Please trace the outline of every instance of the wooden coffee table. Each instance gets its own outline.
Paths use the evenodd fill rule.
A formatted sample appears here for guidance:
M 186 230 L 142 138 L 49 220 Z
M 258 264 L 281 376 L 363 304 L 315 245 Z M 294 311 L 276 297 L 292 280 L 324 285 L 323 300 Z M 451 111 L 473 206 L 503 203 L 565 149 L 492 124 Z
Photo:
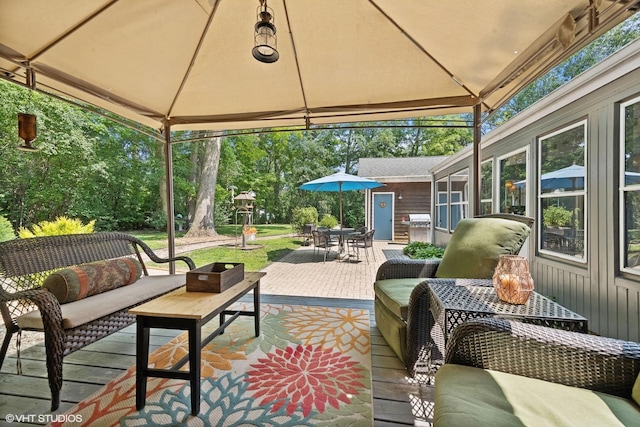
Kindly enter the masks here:
M 267 274 L 263 272 L 246 272 L 243 280 L 221 293 L 186 292 L 186 286 L 129 310 L 137 316 L 136 357 L 136 407 L 139 411 L 145 406 L 147 378 L 152 377 L 180 379 L 190 380 L 191 391 L 191 413 L 196 416 L 200 410 L 201 349 L 219 334 L 223 333 L 226 327 L 240 315 L 254 317 L 255 333 L 256 338 L 260 333 L 260 294 L 259 289 L 260 279 Z M 169 369 L 154 369 L 148 367 L 150 328 L 188 330 L 188 354 Z M 228 307 L 253 289 L 254 311 L 228 311 Z M 218 314 L 220 318 L 220 326 L 202 341 L 200 328 Z M 189 371 L 178 370 L 188 361 Z M 225 320 L 226 315 L 232 316 Z

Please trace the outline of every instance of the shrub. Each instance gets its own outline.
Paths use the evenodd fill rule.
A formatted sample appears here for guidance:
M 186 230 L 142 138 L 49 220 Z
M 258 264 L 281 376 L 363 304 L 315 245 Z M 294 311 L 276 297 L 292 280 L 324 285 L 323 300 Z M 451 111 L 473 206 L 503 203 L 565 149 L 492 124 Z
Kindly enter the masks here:
M 213 214 L 214 220 L 214 227 L 218 227 L 230 224 L 233 217 L 229 206 L 222 203 L 214 205 L 214 210 Z
M 319 224 L 320 226 L 329 228 L 330 230 L 338 225 L 338 221 L 333 215 L 327 214 L 323 216 L 323 217 Z
M 158 231 L 167 230 L 167 221 L 166 212 L 159 210 L 161 211 L 156 211 L 149 217 L 146 220 L 147 225 L 153 229 Z
M 303 225 L 308 224 L 317 224 L 318 220 L 318 212 L 315 207 L 298 207 L 294 209 L 291 222 L 293 229 L 299 232 L 302 230 Z
M 429 243 L 416 241 L 415 242 L 411 242 L 406 246 L 404 247 L 403 252 L 411 258 L 416 259 L 442 258 L 445 249 L 440 247 L 435 246 Z
M 561 227 L 570 226 L 573 212 L 560 206 L 552 205 L 543 210 L 543 215 L 544 225 L 549 226 Z
M 11 240 L 15 238 L 15 233 L 13 228 L 9 220 L 7 220 L 4 216 L 0 216 L 0 242 Z
M 80 219 L 73 219 L 63 216 L 57 218 L 53 221 L 43 221 L 32 226 L 32 230 L 21 227 L 19 230 L 19 237 L 24 238 L 59 235 L 93 233 L 94 231 L 95 219 L 84 225 Z

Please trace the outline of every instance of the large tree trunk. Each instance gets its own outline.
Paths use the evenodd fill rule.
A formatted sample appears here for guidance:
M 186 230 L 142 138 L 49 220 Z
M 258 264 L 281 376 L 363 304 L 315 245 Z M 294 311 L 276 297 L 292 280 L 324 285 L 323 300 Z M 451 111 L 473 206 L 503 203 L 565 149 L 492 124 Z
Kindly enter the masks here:
M 201 147 L 201 142 L 194 142 L 191 151 L 189 160 L 191 169 L 189 176 L 189 182 L 194 188 L 198 188 L 198 179 L 201 172 L 201 165 L 199 161 L 199 154 Z M 187 207 L 188 211 L 187 214 L 188 223 L 192 225 L 197 205 L 197 198 L 190 195 L 187 201 Z
M 210 139 L 206 143 L 204 157 L 202 160 L 196 201 L 196 205 L 191 226 L 185 237 L 194 237 L 217 236 L 217 232 L 215 231 L 213 215 L 214 210 L 215 190 L 220 156 L 221 140 L 219 137 Z
M 412 157 L 416 157 L 418 154 L 420 150 L 422 143 L 421 138 L 422 140 L 422 128 L 417 128 L 412 140 L 410 144 L 409 151 L 409 156 Z
M 349 129 L 346 143 L 345 158 L 345 173 L 350 174 L 352 173 L 352 157 L 353 145 L 355 144 L 354 131 Z

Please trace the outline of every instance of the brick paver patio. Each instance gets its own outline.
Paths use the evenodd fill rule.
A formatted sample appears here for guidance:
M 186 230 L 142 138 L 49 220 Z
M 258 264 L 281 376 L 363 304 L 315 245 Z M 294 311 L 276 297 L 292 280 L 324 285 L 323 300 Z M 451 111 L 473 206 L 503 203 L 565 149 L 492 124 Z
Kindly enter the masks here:
M 302 246 L 284 257 L 263 269 L 268 274 L 261 280 L 261 292 L 262 294 L 357 299 L 374 299 L 373 285 L 378 267 L 387 259 L 405 256 L 401 253 L 404 246 L 387 242 L 375 241 L 373 249 L 376 260 L 373 260 L 372 251 L 369 249 L 369 263 L 367 263 L 363 250 L 360 250 L 360 262 L 344 262 L 336 259 L 336 251 L 332 251 L 329 255 L 327 261 L 323 263 L 323 249 L 314 255 L 314 246 Z

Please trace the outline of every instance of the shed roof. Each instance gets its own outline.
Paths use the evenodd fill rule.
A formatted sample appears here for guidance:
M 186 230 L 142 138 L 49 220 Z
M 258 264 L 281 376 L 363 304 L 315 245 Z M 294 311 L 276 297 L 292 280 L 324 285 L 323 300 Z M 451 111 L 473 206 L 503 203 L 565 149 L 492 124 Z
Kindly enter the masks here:
M 431 180 L 431 169 L 450 157 L 451 156 L 427 156 L 425 157 L 383 158 L 363 158 L 359 159 L 358 175 L 364 177 L 378 180 L 384 182 L 418 182 Z

